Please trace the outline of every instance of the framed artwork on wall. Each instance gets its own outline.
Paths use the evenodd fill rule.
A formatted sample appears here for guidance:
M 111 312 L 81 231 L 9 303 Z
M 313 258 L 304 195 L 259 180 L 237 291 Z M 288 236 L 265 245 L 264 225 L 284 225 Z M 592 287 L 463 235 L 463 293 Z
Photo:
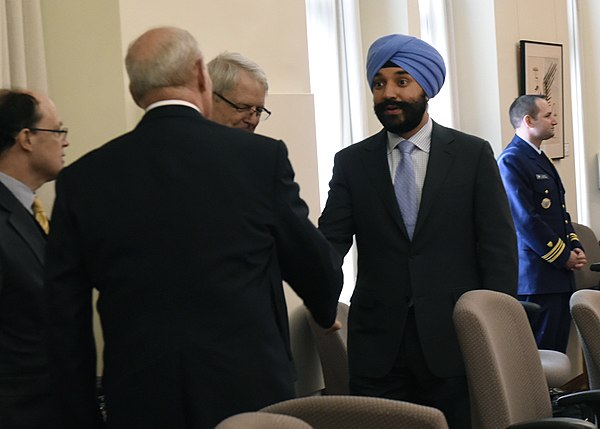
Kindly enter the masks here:
M 521 78 L 520 83 L 520 94 L 539 94 L 544 95 L 550 104 L 558 122 L 555 128 L 555 133 L 554 137 L 543 142 L 542 149 L 552 159 L 565 158 L 564 135 L 563 66 L 563 48 L 561 44 L 549 43 L 521 40 L 520 45 Z

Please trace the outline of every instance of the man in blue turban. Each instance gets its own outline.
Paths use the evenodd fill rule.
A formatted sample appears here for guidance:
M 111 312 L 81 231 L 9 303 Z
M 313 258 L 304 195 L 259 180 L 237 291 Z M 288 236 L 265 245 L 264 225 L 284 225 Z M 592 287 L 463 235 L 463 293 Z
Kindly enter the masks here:
M 374 110 L 383 127 L 380 132 L 339 152 L 336 156 L 327 204 L 319 220 L 319 228 L 343 256 L 347 253 L 355 237 L 358 251 L 358 273 L 348 321 L 348 350 L 351 393 L 409 401 L 442 409 L 452 429 L 470 427 L 469 399 L 463 361 L 452 320 L 453 306 L 463 292 L 481 288 L 516 294 L 517 260 L 516 237 L 507 198 L 490 145 L 486 140 L 435 124 L 427 112 L 428 100 L 438 94 L 445 80 L 445 62 L 435 48 L 412 36 L 394 34 L 377 39 L 369 49 L 367 60 L 367 78 L 373 94 Z

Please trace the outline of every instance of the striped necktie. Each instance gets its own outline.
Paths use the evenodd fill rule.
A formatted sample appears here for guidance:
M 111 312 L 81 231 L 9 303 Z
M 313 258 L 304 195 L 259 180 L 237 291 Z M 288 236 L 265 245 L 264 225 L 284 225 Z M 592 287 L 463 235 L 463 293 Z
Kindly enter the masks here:
M 33 213 L 36 220 L 44 232 L 47 234 L 49 233 L 49 221 L 43 209 L 41 201 L 38 196 L 35 196 L 32 206 Z

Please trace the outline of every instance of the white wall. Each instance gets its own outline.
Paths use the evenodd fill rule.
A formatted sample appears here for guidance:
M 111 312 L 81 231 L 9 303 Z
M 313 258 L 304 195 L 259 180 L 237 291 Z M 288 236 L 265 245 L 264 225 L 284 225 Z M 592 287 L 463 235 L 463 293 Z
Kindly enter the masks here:
M 600 52 L 598 47 L 600 43 L 600 28 L 597 23 L 600 18 L 600 2 L 596 0 L 579 0 L 579 15 L 581 26 L 581 51 L 583 63 L 582 70 L 584 84 L 582 88 L 582 102 L 584 121 L 583 136 L 585 140 L 585 147 L 582 154 L 582 164 L 586 170 L 585 177 L 587 185 L 586 199 L 589 205 L 589 212 L 584 214 L 589 220 L 589 225 L 594 231 L 596 236 L 600 237 L 600 191 L 598 187 L 599 178 L 596 158 L 600 150 L 600 122 L 598 118 L 600 110 L 600 101 L 598 95 L 600 91 L 600 84 L 598 79 L 597 72 L 600 68 Z
M 362 70 L 366 77 L 366 59 L 369 46 L 377 39 L 388 34 L 396 33 L 403 34 L 410 34 L 418 37 L 420 33 L 420 23 L 418 11 L 418 0 L 359 0 L 360 24 L 360 28 L 362 43 L 363 65 Z M 365 96 L 366 104 L 365 108 L 368 113 L 367 118 L 367 126 L 369 135 L 373 134 L 381 130 L 382 126 L 373 112 L 372 94 L 368 86 L 365 90 Z
M 473 1 L 467 0 L 458 0 L 453 2 L 455 41 L 456 69 L 458 104 L 460 111 L 460 123 L 456 126 L 461 130 L 481 137 L 489 141 L 497 155 L 505 144 L 501 134 L 501 125 L 503 117 L 500 102 L 500 96 L 497 43 L 496 24 L 494 18 L 494 0 Z

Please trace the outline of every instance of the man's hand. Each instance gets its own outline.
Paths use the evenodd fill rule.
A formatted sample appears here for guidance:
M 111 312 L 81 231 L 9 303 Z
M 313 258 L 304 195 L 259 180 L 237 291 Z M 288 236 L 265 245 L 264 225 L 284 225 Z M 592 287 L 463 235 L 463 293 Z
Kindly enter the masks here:
M 579 270 L 587 264 L 587 259 L 585 254 L 582 249 L 576 248 L 570 252 L 569 258 L 565 265 L 567 269 L 574 270 Z
M 340 321 L 338 320 L 336 320 L 331 327 L 325 330 L 325 334 L 328 335 L 341 329 L 342 325 Z

